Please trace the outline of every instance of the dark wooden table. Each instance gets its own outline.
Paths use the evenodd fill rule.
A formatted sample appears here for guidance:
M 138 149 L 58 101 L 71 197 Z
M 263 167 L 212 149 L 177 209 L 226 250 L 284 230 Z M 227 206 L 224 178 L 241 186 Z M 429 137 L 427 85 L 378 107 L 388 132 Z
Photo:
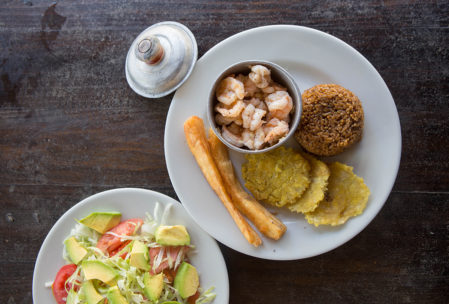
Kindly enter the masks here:
M 381 212 L 366 229 L 348 243 L 326 254 L 303 260 L 282 262 L 262 260 L 246 256 L 221 245 L 230 275 L 230 303 L 449 303 L 449 2 L 436 0 L 328 1 L 190 1 L 70 1 L 4 0 L 0 5 L 0 304 L 32 303 L 31 284 L 35 260 L 44 237 L 59 217 L 78 201 L 97 192 L 118 187 L 138 187 L 152 189 L 177 198 L 168 176 L 164 156 L 163 142 L 165 119 L 173 94 L 158 100 L 148 100 L 138 96 L 127 85 L 124 70 L 126 53 L 135 36 L 148 26 L 161 21 L 172 20 L 186 24 L 196 36 L 200 56 L 220 41 L 240 31 L 268 24 L 297 24 L 319 29 L 340 38 L 360 51 L 379 71 L 392 93 L 400 116 L 403 139 L 401 166 L 394 188 Z

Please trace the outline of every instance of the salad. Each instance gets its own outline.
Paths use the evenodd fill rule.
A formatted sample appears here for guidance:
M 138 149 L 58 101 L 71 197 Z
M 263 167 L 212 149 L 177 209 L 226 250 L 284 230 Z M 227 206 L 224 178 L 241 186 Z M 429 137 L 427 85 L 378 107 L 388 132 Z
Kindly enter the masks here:
M 170 212 L 171 204 L 162 210 L 157 202 L 153 216 L 147 213 L 144 219 L 137 218 L 122 220 L 120 212 L 94 212 L 79 221 L 64 242 L 63 257 L 69 264 L 63 266 L 57 273 L 54 281 L 46 283 L 47 288 L 51 286 L 53 294 L 57 304 L 117 304 L 130 303 L 187 304 L 203 304 L 212 302 L 216 296 L 212 287 L 204 291 L 199 285 L 199 276 L 195 267 L 189 263 L 189 252 L 193 251 L 194 247 L 190 242 L 190 236 L 186 228 L 181 225 L 170 226 L 164 224 Z

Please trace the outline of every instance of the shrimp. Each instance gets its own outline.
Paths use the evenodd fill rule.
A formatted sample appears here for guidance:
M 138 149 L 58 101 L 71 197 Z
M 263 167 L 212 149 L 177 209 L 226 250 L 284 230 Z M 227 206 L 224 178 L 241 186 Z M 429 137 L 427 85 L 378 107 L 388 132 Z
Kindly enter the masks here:
M 269 84 L 270 85 L 262 89 L 262 92 L 266 94 L 270 94 L 275 92 L 278 91 L 287 91 L 287 89 L 278 84 L 274 82 L 273 82 Z
M 247 104 L 251 104 L 255 107 L 262 110 L 268 111 L 268 109 L 264 101 L 261 100 L 257 98 L 253 98 L 249 100 L 245 100 L 243 101 Z
M 287 89 L 279 84 L 273 81 L 269 84 L 270 85 L 266 87 L 262 89 L 261 88 L 263 95 L 264 93 L 264 99 L 269 95 L 278 91 L 287 91 Z
M 237 100 L 237 101 L 229 105 L 224 104 L 220 103 L 215 106 L 215 110 L 221 114 L 223 116 L 227 118 L 233 118 L 233 119 L 237 118 L 244 109 L 245 105 L 242 100 Z
M 286 135 L 289 131 L 289 128 L 288 123 L 277 118 L 272 118 L 263 128 L 266 135 L 264 141 L 267 142 L 271 145 L 275 144 L 280 139 Z
M 259 109 L 256 108 L 254 113 L 252 119 L 250 126 L 250 130 L 253 131 L 254 131 L 260 128 L 265 121 L 263 119 L 264 115 L 265 117 L 266 112 L 265 110 Z
M 257 150 L 261 149 L 263 146 L 265 142 L 265 134 L 263 128 L 260 128 L 256 130 L 254 140 L 254 148 Z
M 242 138 L 243 144 L 251 150 L 254 150 L 255 146 L 254 145 L 255 133 L 246 129 L 242 132 Z
M 276 118 L 270 113 L 268 113 L 265 117 L 266 121 L 270 121 L 272 118 Z M 285 123 L 290 123 L 291 120 L 290 115 L 288 116 L 284 117 L 286 118 L 280 119 L 281 120 L 287 122 Z
M 222 80 L 219 85 L 216 91 L 216 96 L 219 101 L 227 105 L 231 105 L 233 103 L 237 100 L 242 100 L 245 96 L 245 91 L 244 86 L 242 82 L 234 78 L 229 76 Z
M 293 107 L 293 103 L 292 99 L 289 94 L 285 91 L 277 91 L 269 95 L 265 98 L 265 102 L 268 107 L 268 109 L 272 116 L 281 120 L 285 119 L 290 113 Z
M 242 127 L 235 123 L 232 123 L 232 124 L 228 126 L 228 130 L 234 134 L 236 135 L 240 135 L 242 133 L 243 129 Z
M 276 91 L 287 91 L 287 88 L 286 88 L 275 82 L 272 82 L 271 87 L 274 87 L 272 88 Z
M 232 118 L 224 117 L 222 114 L 218 113 L 215 116 L 215 120 L 218 125 L 227 125 L 233 122 L 234 120 Z
M 232 129 L 233 128 L 229 128 L 223 125 L 222 128 L 222 137 L 227 141 L 233 145 L 238 146 L 236 147 L 241 147 L 245 144 L 244 143 L 241 136 L 233 133 L 230 129 Z M 233 125 L 232 123 L 231 126 Z
M 255 109 L 254 105 L 248 103 L 242 113 L 243 126 L 246 130 L 247 129 L 249 128 L 251 123 L 252 117 L 255 111 Z
M 263 91 L 259 91 L 253 95 L 253 97 L 258 99 L 263 100 L 266 98 L 267 94 L 263 93 Z
M 268 86 L 262 89 L 263 94 L 264 93 L 267 94 L 271 94 L 275 92 L 276 91 L 274 87 L 270 86 Z
M 243 121 L 241 117 L 241 116 L 238 117 L 232 122 L 239 126 L 242 126 L 243 125 Z
M 249 78 L 257 87 L 262 89 L 268 86 L 271 81 L 270 73 L 271 75 L 271 73 L 269 69 L 264 66 L 260 65 L 256 65 L 251 67 L 251 71 L 248 76 L 249 76 Z
M 243 127 L 250 130 L 250 131 L 254 131 L 262 126 L 263 122 L 264 124 L 263 118 L 267 112 L 264 110 L 256 108 L 253 104 L 248 104 L 245 109 L 242 113 L 243 125 Z
M 244 84 L 246 77 L 246 76 L 242 74 L 239 74 L 234 78 L 240 81 Z
M 260 90 L 249 77 L 242 74 L 240 74 L 235 78 L 240 81 L 244 84 L 245 98 L 250 98 L 254 96 L 255 94 L 260 92 Z

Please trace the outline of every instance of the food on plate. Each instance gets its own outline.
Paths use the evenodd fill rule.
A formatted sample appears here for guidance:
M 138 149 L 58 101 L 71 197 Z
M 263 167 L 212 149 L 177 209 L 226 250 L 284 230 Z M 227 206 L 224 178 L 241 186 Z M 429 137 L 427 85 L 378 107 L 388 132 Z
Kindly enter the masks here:
M 192 247 L 189 234 L 185 226 L 179 225 L 170 226 L 163 223 L 168 216 L 170 204 L 163 211 L 162 217 L 158 212 L 160 205 L 156 204 L 154 218 L 148 213 L 145 219 L 131 219 L 120 222 L 103 233 L 99 233 L 94 227 L 104 227 L 105 217 L 97 214 L 110 214 L 94 212 L 88 216 L 88 226 L 79 221 L 65 241 L 64 258 L 72 264 L 65 265 L 60 269 L 51 285 L 54 297 L 57 304 L 110 303 L 161 303 L 168 302 L 189 304 L 194 303 L 211 303 L 215 297 L 212 287 L 205 291 L 199 285 L 199 277 L 195 267 L 190 264 L 188 254 Z M 116 211 L 113 216 L 122 215 Z
M 364 125 L 364 115 L 361 103 L 357 96 L 350 91 L 341 86 L 334 84 L 319 84 L 305 91 L 302 95 L 302 100 L 303 104 L 300 125 L 295 133 L 295 137 L 302 147 L 311 153 L 322 156 L 331 156 L 340 153 L 361 139 Z
M 250 195 L 243 188 L 235 175 L 234 168 L 232 163 L 229 157 L 227 148 L 218 138 L 210 128 L 209 131 L 209 142 L 212 156 L 222 177 L 227 191 L 230 195 L 233 202 L 242 213 L 255 225 L 258 230 L 268 237 L 277 240 L 285 233 L 286 227 L 283 223 L 267 210 Z
M 192 116 L 184 122 L 184 130 L 187 142 L 188 145 L 200 168 L 209 184 L 221 200 L 236 224 L 248 242 L 257 247 L 263 242 L 260 237 L 248 223 L 233 203 L 224 185 L 224 183 L 212 156 L 207 138 L 206 137 L 204 125 L 202 119 L 196 116 Z
M 78 267 L 74 264 L 68 264 L 61 267 L 56 275 L 55 279 L 51 285 L 52 291 L 57 304 L 65 304 L 70 295 L 72 298 L 74 292 L 79 290 L 79 286 L 74 284 L 72 289 L 72 283 L 66 281 L 74 274 Z
M 242 175 L 245 181 L 245 185 L 257 199 L 279 207 L 285 206 L 292 212 L 304 213 L 308 222 L 316 226 L 321 225 L 330 225 L 334 226 L 343 224 L 351 217 L 361 214 L 366 206 L 370 192 L 363 179 L 355 175 L 352 167 L 336 162 L 328 165 L 309 154 L 296 152 L 291 149 L 281 147 L 263 154 L 252 154 L 246 155 L 247 162 L 242 165 Z
M 310 182 L 310 166 L 308 161 L 298 153 L 289 148 L 279 147 L 278 149 L 261 154 L 248 154 L 244 157 L 248 160 L 242 167 L 242 176 L 245 181 L 245 185 L 251 192 L 257 200 L 261 200 L 275 206 L 281 207 L 285 205 L 290 204 L 300 197 L 309 186 Z
M 113 286 L 113 287 L 109 289 L 107 293 L 107 299 L 109 304 L 109 300 L 112 304 L 124 304 L 128 303 L 125 297 L 121 294 L 119 289 L 117 286 Z
M 329 165 L 330 174 L 327 194 L 324 199 L 313 212 L 306 213 L 306 218 L 309 223 L 316 226 L 321 225 L 330 225 L 334 226 L 343 224 L 351 217 L 356 216 L 362 213 L 366 206 L 370 192 L 368 188 L 361 177 L 359 177 L 353 173 L 353 168 L 338 162 L 335 162 Z
M 104 252 L 108 252 L 110 254 L 114 254 L 122 249 L 132 241 L 130 240 L 123 242 L 115 236 L 118 235 L 133 235 L 136 231 L 136 229 L 142 225 L 143 221 L 142 219 L 130 219 L 120 223 L 116 226 L 109 230 L 109 233 L 103 234 L 97 243 L 97 248 Z
M 158 227 L 155 233 L 156 242 L 163 245 L 172 245 L 176 246 L 185 245 L 190 245 L 190 237 L 185 227 L 181 225 L 170 226 L 166 226 L 162 225 Z
M 113 267 L 108 265 L 102 261 L 98 260 L 84 260 L 81 264 L 82 273 L 85 280 L 91 280 L 95 279 L 104 283 L 111 286 L 115 286 L 117 284 L 116 279 L 118 273 Z
M 87 249 L 78 242 L 77 241 L 74 237 L 70 237 L 65 240 L 64 243 L 65 246 L 69 257 L 71 261 L 75 264 L 79 264 L 80 260 L 81 262 L 87 254 L 88 253 Z
M 120 222 L 121 218 L 121 214 L 116 212 L 94 212 L 79 221 L 81 223 L 90 228 L 102 234 L 103 234 L 110 229 L 115 226 Z
M 271 71 L 266 67 L 262 65 L 255 65 L 250 67 L 251 71 L 248 75 L 238 74 L 237 76 L 230 75 L 222 80 L 218 85 L 216 92 L 217 103 L 214 108 L 215 112 L 215 121 L 221 128 L 221 134 L 224 139 L 231 144 L 238 147 L 245 147 L 250 150 L 259 150 L 277 143 L 288 134 L 289 130 L 290 115 L 294 109 L 293 101 L 286 88 L 275 82 L 271 78 Z
M 160 297 L 163 291 L 164 277 L 163 273 L 160 273 L 156 275 L 150 275 L 147 271 L 144 276 L 144 292 L 147 297 L 152 301 L 157 301 Z
M 327 165 L 323 162 L 317 159 L 311 155 L 306 153 L 300 153 L 309 163 L 311 167 L 310 173 L 310 177 L 311 183 L 302 196 L 298 198 L 292 203 L 287 206 L 289 210 L 294 212 L 303 213 L 310 212 L 316 209 L 318 205 L 324 198 L 327 188 L 328 180 L 330 175 L 330 171 Z
M 174 280 L 174 287 L 178 290 L 181 297 L 186 298 L 193 296 L 196 292 L 199 285 L 199 279 L 198 274 L 196 268 L 187 262 L 183 262 L 179 268 L 179 269 Z

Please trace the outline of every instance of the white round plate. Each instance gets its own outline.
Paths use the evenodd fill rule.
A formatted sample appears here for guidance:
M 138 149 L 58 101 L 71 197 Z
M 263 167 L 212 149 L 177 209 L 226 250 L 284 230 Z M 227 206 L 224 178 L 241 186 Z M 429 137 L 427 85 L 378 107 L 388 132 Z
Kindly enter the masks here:
M 168 113 L 165 131 L 165 155 L 169 174 L 176 193 L 186 209 L 200 226 L 217 240 L 233 249 L 251 256 L 276 260 L 290 260 L 311 257 L 327 252 L 345 243 L 365 228 L 380 210 L 387 199 L 395 180 L 399 166 L 401 151 L 401 136 L 398 114 L 392 97 L 384 81 L 374 67 L 356 50 L 342 41 L 328 34 L 310 28 L 288 25 L 275 25 L 252 29 L 235 35 L 221 42 L 208 51 L 197 63 L 196 67 L 190 78 L 175 94 Z M 214 81 L 225 68 L 234 63 L 242 60 L 267 60 L 278 64 L 285 68 L 296 80 L 301 92 L 317 84 L 336 83 L 354 92 L 362 102 L 365 115 L 365 123 L 363 139 L 351 149 L 329 160 L 337 160 L 354 167 L 354 172 L 359 176 L 363 177 L 371 192 L 367 206 L 363 214 L 351 219 L 343 225 L 338 227 L 321 226 L 317 228 L 307 223 L 303 215 L 291 213 L 283 209 L 272 209 L 287 226 L 287 232 L 278 242 L 263 238 L 264 244 L 256 249 L 245 240 L 222 204 L 205 179 L 188 147 L 184 136 L 183 123 L 189 116 L 196 115 L 203 118 L 207 129 L 206 113 L 209 91 Z M 244 161 L 244 155 L 231 151 L 231 158 L 241 180 L 241 165 Z M 299 147 L 292 138 L 288 145 Z
M 217 243 L 196 224 L 177 201 L 165 195 L 150 190 L 126 188 L 101 192 L 85 199 L 68 210 L 56 223 L 52 228 L 45 239 L 39 252 L 35 266 L 33 278 L 33 300 L 34 304 L 47 303 L 56 303 L 54 299 L 50 288 L 45 287 L 45 283 L 53 281 L 59 268 L 66 264 L 62 257 L 64 239 L 69 235 L 70 231 L 76 224 L 75 219 L 80 219 L 95 211 L 118 211 L 122 213 L 122 219 L 137 218 L 145 218 L 145 212 L 153 213 L 156 201 L 163 205 L 172 204 L 172 208 L 167 223 L 172 225 L 177 224 L 185 225 L 189 232 L 192 242 L 196 247 L 195 251 L 189 255 L 193 264 L 198 270 L 200 277 L 200 284 L 204 289 L 214 286 L 217 296 L 213 303 L 227 304 L 229 299 L 229 287 L 227 269 L 222 255 Z

